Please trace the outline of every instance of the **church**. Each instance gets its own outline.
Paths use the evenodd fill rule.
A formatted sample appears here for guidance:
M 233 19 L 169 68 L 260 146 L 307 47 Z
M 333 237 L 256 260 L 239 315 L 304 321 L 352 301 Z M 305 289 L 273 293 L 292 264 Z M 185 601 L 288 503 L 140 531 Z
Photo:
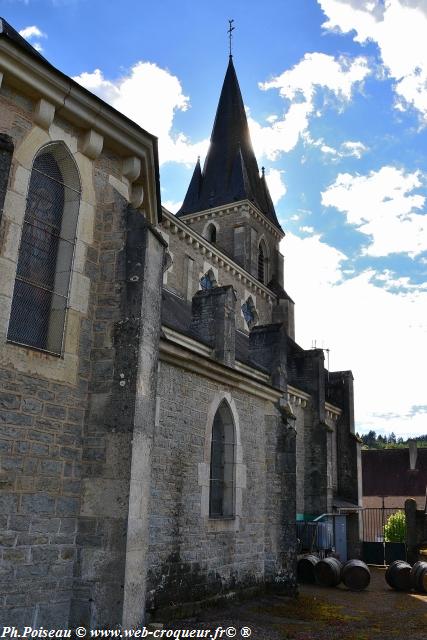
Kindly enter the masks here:
M 0 620 L 4 625 L 49 627 L 134 628 L 150 620 L 166 621 L 233 594 L 267 590 L 290 595 L 296 594 L 297 522 L 334 512 L 345 514 L 347 553 L 356 558 L 359 545 L 360 443 L 354 431 L 353 378 L 350 371 L 328 372 L 322 349 L 304 349 L 295 342 L 294 302 L 285 289 L 286 277 L 279 245 L 285 235 L 252 148 L 244 106 L 232 56 L 228 62 L 204 167 L 197 162 L 180 211 L 175 216 L 161 205 L 157 139 L 55 68 L 7 23 L 0 19 L 0 514 L 2 542 Z

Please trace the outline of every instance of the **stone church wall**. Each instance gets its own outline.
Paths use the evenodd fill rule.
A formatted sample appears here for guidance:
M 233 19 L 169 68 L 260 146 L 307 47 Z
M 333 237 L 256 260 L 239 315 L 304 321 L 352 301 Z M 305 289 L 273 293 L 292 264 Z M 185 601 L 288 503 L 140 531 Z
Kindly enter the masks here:
M 115 622 L 122 618 L 129 487 L 131 472 L 130 455 L 133 423 L 119 398 L 120 414 L 128 417 L 125 434 L 116 429 L 116 414 L 110 410 L 120 380 L 115 378 L 117 327 L 126 312 L 125 295 L 126 260 L 125 252 L 129 183 L 122 176 L 122 159 L 105 149 L 96 161 L 80 152 L 83 133 L 57 116 L 46 130 L 34 122 L 34 103 L 16 93 L 3 82 L 0 92 L 1 126 L 9 134 L 14 147 L 11 166 L 2 154 L 0 186 L 7 186 L 0 221 L 0 518 L 3 549 L 0 582 L 0 621 L 11 625 L 43 625 L 49 627 L 67 627 L 70 619 L 70 606 L 74 592 L 72 615 L 73 620 Z M 81 180 L 81 196 L 63 353 L 60 357 L 7 342 L 8 326 L 29 181 L 33 159 L 41 147 L 52 141 L 63 141 L 76 162 Z M 152 299 L 152 310 L 160 302 L 160 288 L 157 300 Z M 161 273 L 161 261 L 152 269 Z M 123 366 L 126 383 L 131 377 Z
M 278 574 L 278 565 L 282 567 L 282 575 L 288 575 L 288 589 L 293 580 L 294 506 L 295 465 L 292 452 L 281 460 L 286 475 L 290 498 L 286 502 L 287 514 L 281 512 L 284 500 L 277 464 L 279 414 L 272 403 L 240 390 L 233 389 L 183 370 L 176 366 L 161 361 L 158 392 L 158 415 L 153 454 L 153 476 L 151 500 L 148 609 L 171 607 L 173 603 L 199 601 L 230 590 L 260 585 Z M 209 483 L 210 435 L 214 411 L 224 397 L 234 409 L 237 435 L 237 460 L 241 450 L 241 460 L 236 467 L 236 517 L 228 519 L 209 519 Z M 282 554 L 281 539 L 290 553 L 286 559 Z M 288 529 L 280 531 L 285 519 Z
M 189 226 L 206 238 L 206 229 L 211 224 L 215 225 L 217 232 L 217 244 L 222 249 L 239 264 L 255 277 L 258 277 L 258 245 L 262 238 L 267 246 L 267 275 L 268 281 L 278 273 L 277 254 L 277 237 L 269 227 L 256 218 L 249 208 L 248 204 L 225 208 L 219 215 L 215 212 L 209 217 L 202 216 L 199 221 L 196 217 L 188 220 Z
M 212 269 L 220 286 L 233 285 L 237 293 L 236 314 L 236 326 L 239 330 L 248 332 L 248 328 L 244 319 L 241 307 L 251 295 L 259 317 L 258 324 L 269 324 L 272 320 L 272 302 L 258 293 L 254 292 L 251 287 L 242 283 L 236 276 L 232 275 L 227 265 L 219 266 L 216 262 L 204 255 L 190 244 L 185 242 L 177 233 L 171 233 L 171 230 L 163 227 L 162 234 L 168 245 L 168 250 L 174 262 L 165 275 L 164 283 L 166 288 L 182 298 L 187 299 L 190 303 L 193 296 L 200 288 L 200 279 L 208 270 Z
M 77 519 L 80 508 L 84 411 L 90 367 L 91 327 L 89 319 L 90 273 L 93 266 L 90 246 L 93 241 L 94 206 L 91 163 L 77 151 L 77 133 L 57 119 L 52 125 L 50 135 L 33 123 L 33 103 L 3 85 L 1 92 L 2 123 L 12 137 L 15 147 L 0 227 L 0 444 L 1 453 L 0 498 L 3 551 L 3 567 L 0 588 L 7 613 L 7 624 L 28 624 L 67 625 L 76 551 Z M 64 345 L 64 354 L 62 358 L 6 342 L 17 260 L 22 228 L 29 177 L 33 158 L 41 146 L 52 140 L 64 140 L 79 166 L 83 189 L 72 284 Z

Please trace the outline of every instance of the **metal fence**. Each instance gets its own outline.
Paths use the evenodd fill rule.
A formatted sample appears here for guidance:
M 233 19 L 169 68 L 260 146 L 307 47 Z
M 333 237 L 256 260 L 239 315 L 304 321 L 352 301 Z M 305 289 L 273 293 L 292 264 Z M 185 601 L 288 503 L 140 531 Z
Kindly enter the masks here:
M 297 535 L 301 552 L 316 552 L 321 555 L 323 553 L 334 548 L 334 533 L 332 520 L 328 518 L 325 522 L 313 521 L 297 522 Z
M 365 542 L 384 542 L 384 528 L 390 515 L 403 510 L 396 508 L 383 508 L 364 508 L 362 512 L 362 540 Z

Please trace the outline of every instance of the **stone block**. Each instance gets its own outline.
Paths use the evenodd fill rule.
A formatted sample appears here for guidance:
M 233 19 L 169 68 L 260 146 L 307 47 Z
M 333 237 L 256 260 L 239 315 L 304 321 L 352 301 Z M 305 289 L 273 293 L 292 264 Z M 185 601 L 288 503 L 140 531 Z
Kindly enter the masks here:
M 48 133 L 38 126 L 34 126 L 21 143 L 16 147 L 14 160 L 27 170 L 31 170 L 34 157 L 37 152 L 43 145 L 51 141 Z M 16 183 L 17 179 L 16 176 L 14 187 L 16 191 L 18 191 Z M 26 195 L 26 189 L 23 194 Z
M 50 545 L 42 548 L 42 546 L 32 548 L 31 554 L 33 563 L 47 563 L 54 562 L 58 560 L 59 553 L 58 549 Z
M 25 532 L 29 531 L 30 523 L 30 518 L 26 516 L 12 515 L 9 519 L 9 528 L 14 531 L 20 531 Z
M 60 518 L 40 518 L 36 517 L 31 519 L 31 533 L 57 533 L 59 529 L 60 523 Z
M 80 500 L 76 498 L 70 497 L 63 497 L 57 499 L 57 506 L 56 511 L 57 515 L 66 516 L 77 515 L 79 512 L 80 504 Z
M 83 495 L 81 513 L 82 515 L 91 517 L 95 516 L 102 517 L 122 518 L 127 516 L 128 508 L 128 500 L 129 484 L 127 480 L 117 480 L 98 478 L 83 480 Z
M 37 493 L 39 494 L 27 495 L 23 495 L 21 499 L 21 512 L 28 514 L 54 513 L 55 507 L 55 500 L 53 497 L 43 493 Z
M 64 603 L 52 603 L 39 605 L 36 624 L 37 626 L 41 626 L 50 629 L 64 629 L 68 628 L 69 612 L 70 607 L 69 602 Z
M 0 425 L 4 424 L 6 425 L 31 426 L 33 422 L 33 417 L 12 411 L 0 410 Z
M 60 532 L 63 533 L 75 533 L 77 529 L 77 519 L 75 518 L 63 518 L 61 519 L 60 528 Z
M 28 398 L 28 397 L 23 399 L 22 404 L 22 411 L 25 413 L 32 413 L 41 414 L 43 406 L 42 402 L 41 401 L 34 398 Z
M 18 501 L 17 495 L 9 494 L 3 493 L 5 494 L 0 494 L 0 514 L 11 514 L 16 513 L 17 509 Z
M 0 393 L 0 409 L 10 410 L 19 409 L 21 404 L 21 396 L 16 394 L 6 393 Z
M 66 420 L 66 410 L 63 406 L 59 405 L 51 404 L 46 404 L 44 410 L 44 415 L 58 420 Z
M 52 460 L 40 460 L 39 473 L 46 475 L 56 475 L 60 476 L 62 473 L 64 463 L 62 461 Z

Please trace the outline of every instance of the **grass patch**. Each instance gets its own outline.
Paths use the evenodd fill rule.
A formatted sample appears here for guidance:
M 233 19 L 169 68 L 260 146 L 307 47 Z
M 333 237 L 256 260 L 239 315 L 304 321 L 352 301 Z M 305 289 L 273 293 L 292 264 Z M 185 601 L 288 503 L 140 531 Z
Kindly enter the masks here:
M 294 599 L 286 599 L 279 603 L 264 607 L 262 606 L 257 607 L 257 612 L 291 620 L 324 622 L 329 624 L 346 623 L 361 619 L 353 615 L 343 614 L 343 606 L 330 603 L 315 597 L 310 597 L 304 595 Z

